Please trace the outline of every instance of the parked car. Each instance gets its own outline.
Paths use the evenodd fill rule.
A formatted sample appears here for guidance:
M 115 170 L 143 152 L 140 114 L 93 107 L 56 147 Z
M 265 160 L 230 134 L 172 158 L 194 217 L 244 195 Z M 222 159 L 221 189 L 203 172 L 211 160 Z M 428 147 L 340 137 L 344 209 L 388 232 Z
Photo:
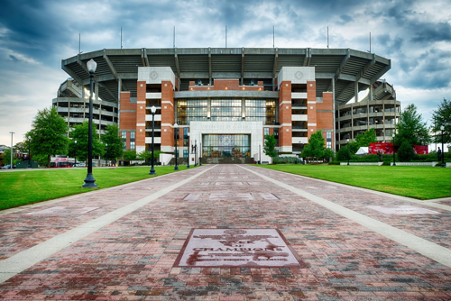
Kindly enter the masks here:
M 77 163 L 72 166 L 74 167 L 86 167 L 86 164 L 84 163 Z
M 11 165 L 7 165 L 2 168 L 4 169 L 11 169 Z M 15 169 L 16 167 L 14 164 L 13 168 Z

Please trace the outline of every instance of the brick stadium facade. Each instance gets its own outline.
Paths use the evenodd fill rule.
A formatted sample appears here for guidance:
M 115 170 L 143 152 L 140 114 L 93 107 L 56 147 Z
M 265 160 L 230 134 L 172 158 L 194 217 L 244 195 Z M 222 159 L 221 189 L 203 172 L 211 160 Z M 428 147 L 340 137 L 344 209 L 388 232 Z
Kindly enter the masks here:
M 255 160 L 259 158 L 266 134 L 276 135 L 278 151 L 299 154 L 312 134 L 321 129 L 328 148 L 337 148 L 336 107 L 343 105 L 353 98 L 358 102 L 358 92 L 369 88 L 368 101 L 372 101 L 372 86 L 390 67 L 390 61 L 374 54 L 347 49 L 260 49 L 230 48 L 216 49 L 204 48 L 199 49 L 128 49 L 104 50 L 81 54 L 62 61 L 62 67 L 72 78 L 70 87 L 87 86 L 89 80 L 86 70 L 85 62 L 92 58 L 97 62 L 95 103 L 99 102 L 97 123 L 101 132 L 105 124 L 117 122 L 127 149 L 134 149 L 138 152 L 151 148 L 152 124 L 151 106 L 156 106 L 154 138 L 155 148 L 168 153 L 174 152 L 176 129 L 179 157 L 193 156 L 193 146 L 197 145 L 197 156 L 204 158 L 228 158 Z M 60 114 L 67 117 L 68 124 L 72 124 L 72 112 L 76 111 L 79 119 L 82 115 L 70 103 L 84 103 L 83 89 L 78 95 L 66 95 L 60 86 L 61 95 L 54 101 L 59 108 Z

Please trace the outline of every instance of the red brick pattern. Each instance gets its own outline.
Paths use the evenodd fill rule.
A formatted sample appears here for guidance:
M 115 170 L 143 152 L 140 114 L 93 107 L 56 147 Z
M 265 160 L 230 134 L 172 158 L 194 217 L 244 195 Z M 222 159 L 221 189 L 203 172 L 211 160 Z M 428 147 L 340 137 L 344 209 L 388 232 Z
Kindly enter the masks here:
M 291 82 L 284 81 L 280 84 L 279 93 L 279 104 L 278 108 L 279 112 L 279 124 L 291 124 L 292 109 L 291 102 Z M 291 126 L 281 126 L 279 130 L 279 147 L 288 146 L 292 146 L 292 135 Z
M 451 248 L 450 232 L 451 220 L 449 211 L 434 208 L 440 215 L 390 216 L 368 208 L 367 205 L 390 206 L 413 205 L 403 199 L 337 184 L 249 166 L 217 165 L 190 169 L 114 188 L 96 191 L 73 197 L 55 204 L 43 203 L 19 212 L 4 214 L 1 219 L 0 258 L 5 259 L 36 244 L 147 196 L 208 169 L 206 173 L 94 233 L 74 243 L 0 285 L 0 299 L 7 300 L 282 300 L 451 300 L 451 269 L 436 262 L 271 182 L 250 173 L 247 168 L 272 178 L 446 247 Z M 173 268 L 175 261 L 192 228 L 229 229 L 279 229 L 307 267 L 303 268 Z M 29 215 L 53 206 L 66 206 L 74 209 L 61 215 Z M 83 207 L 100 207 L 85 214 L 76 209 Z M 248 194 L 246 201 L 234 196 Z M 450 205 L 451 198 L 441 202 Z M 414 204 L 425 208 L 429 206 Z
M 174 99 L 173 97 L 174 93 L 172 83 L 169 81 L 163 81 L 161 85 L 161 92 L 162 96 L 161 101 L 162 101 L 161 108 L 161 124 L 167 124 L 174 125 L 175 122 L 174 117 L 175 108 L 174 107 Z M 162 126 L 161 139 L 161 146 L 167 146 L 174 147 L 174 128 L 171 126 L 165 125 L 167 126 Z
M 308 120 L 308 124 L 316 124 L 316 126 L 312 125 L 308 125 L 308 138 L 310 138 L 312 134 L 316 132 L 318 127 L 317 120 L 317 114 L 316 93 L 316 82 L 314 81 L 308 81 L 307 84 L 307 103 L 308 111 L 307 109 Z

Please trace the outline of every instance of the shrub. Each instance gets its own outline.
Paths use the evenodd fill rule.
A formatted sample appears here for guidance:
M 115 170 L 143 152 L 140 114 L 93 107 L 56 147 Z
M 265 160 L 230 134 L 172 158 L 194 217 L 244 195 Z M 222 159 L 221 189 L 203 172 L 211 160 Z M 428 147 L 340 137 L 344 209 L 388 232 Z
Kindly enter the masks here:
M 413 150 L 412 145 L 406 140 L 404 140 L 401 144 L 400 148 L 398 150 L 398 156 L 400 161 L 403 162 L 409 162 L 414 158 L 415 154 Z

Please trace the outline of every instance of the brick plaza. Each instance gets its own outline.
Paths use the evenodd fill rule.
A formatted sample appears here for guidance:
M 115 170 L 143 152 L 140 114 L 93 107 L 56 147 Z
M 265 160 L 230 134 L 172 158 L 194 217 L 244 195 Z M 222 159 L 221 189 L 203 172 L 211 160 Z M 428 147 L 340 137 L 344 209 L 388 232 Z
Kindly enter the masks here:
M 451 225 L 451 198 L 429 201 L 421 201 L 288 174 L 247 165 L 206 165 L 121 186 L 0 212 L 0 300 L 381 300 L 451 300 L 451 243 L 449 230 Z M 187 265 L 176 263 L 187 245 L 190 234 L 199 241 L 192 249 L 199 252 Z M 209 261 L 226 254 L 232 262 L 236 257 L 251 263 L 241 266 L 221 266 Z M 269 258 L 283 263 L 275 266 L 257 265 Z M 216 241 L 214 248 L 207 245 L 212 236 Z M 262 255 L 261 250 L 267 250 L 271 255 Z M 284 267 L 283 258 L 290 259 Z

